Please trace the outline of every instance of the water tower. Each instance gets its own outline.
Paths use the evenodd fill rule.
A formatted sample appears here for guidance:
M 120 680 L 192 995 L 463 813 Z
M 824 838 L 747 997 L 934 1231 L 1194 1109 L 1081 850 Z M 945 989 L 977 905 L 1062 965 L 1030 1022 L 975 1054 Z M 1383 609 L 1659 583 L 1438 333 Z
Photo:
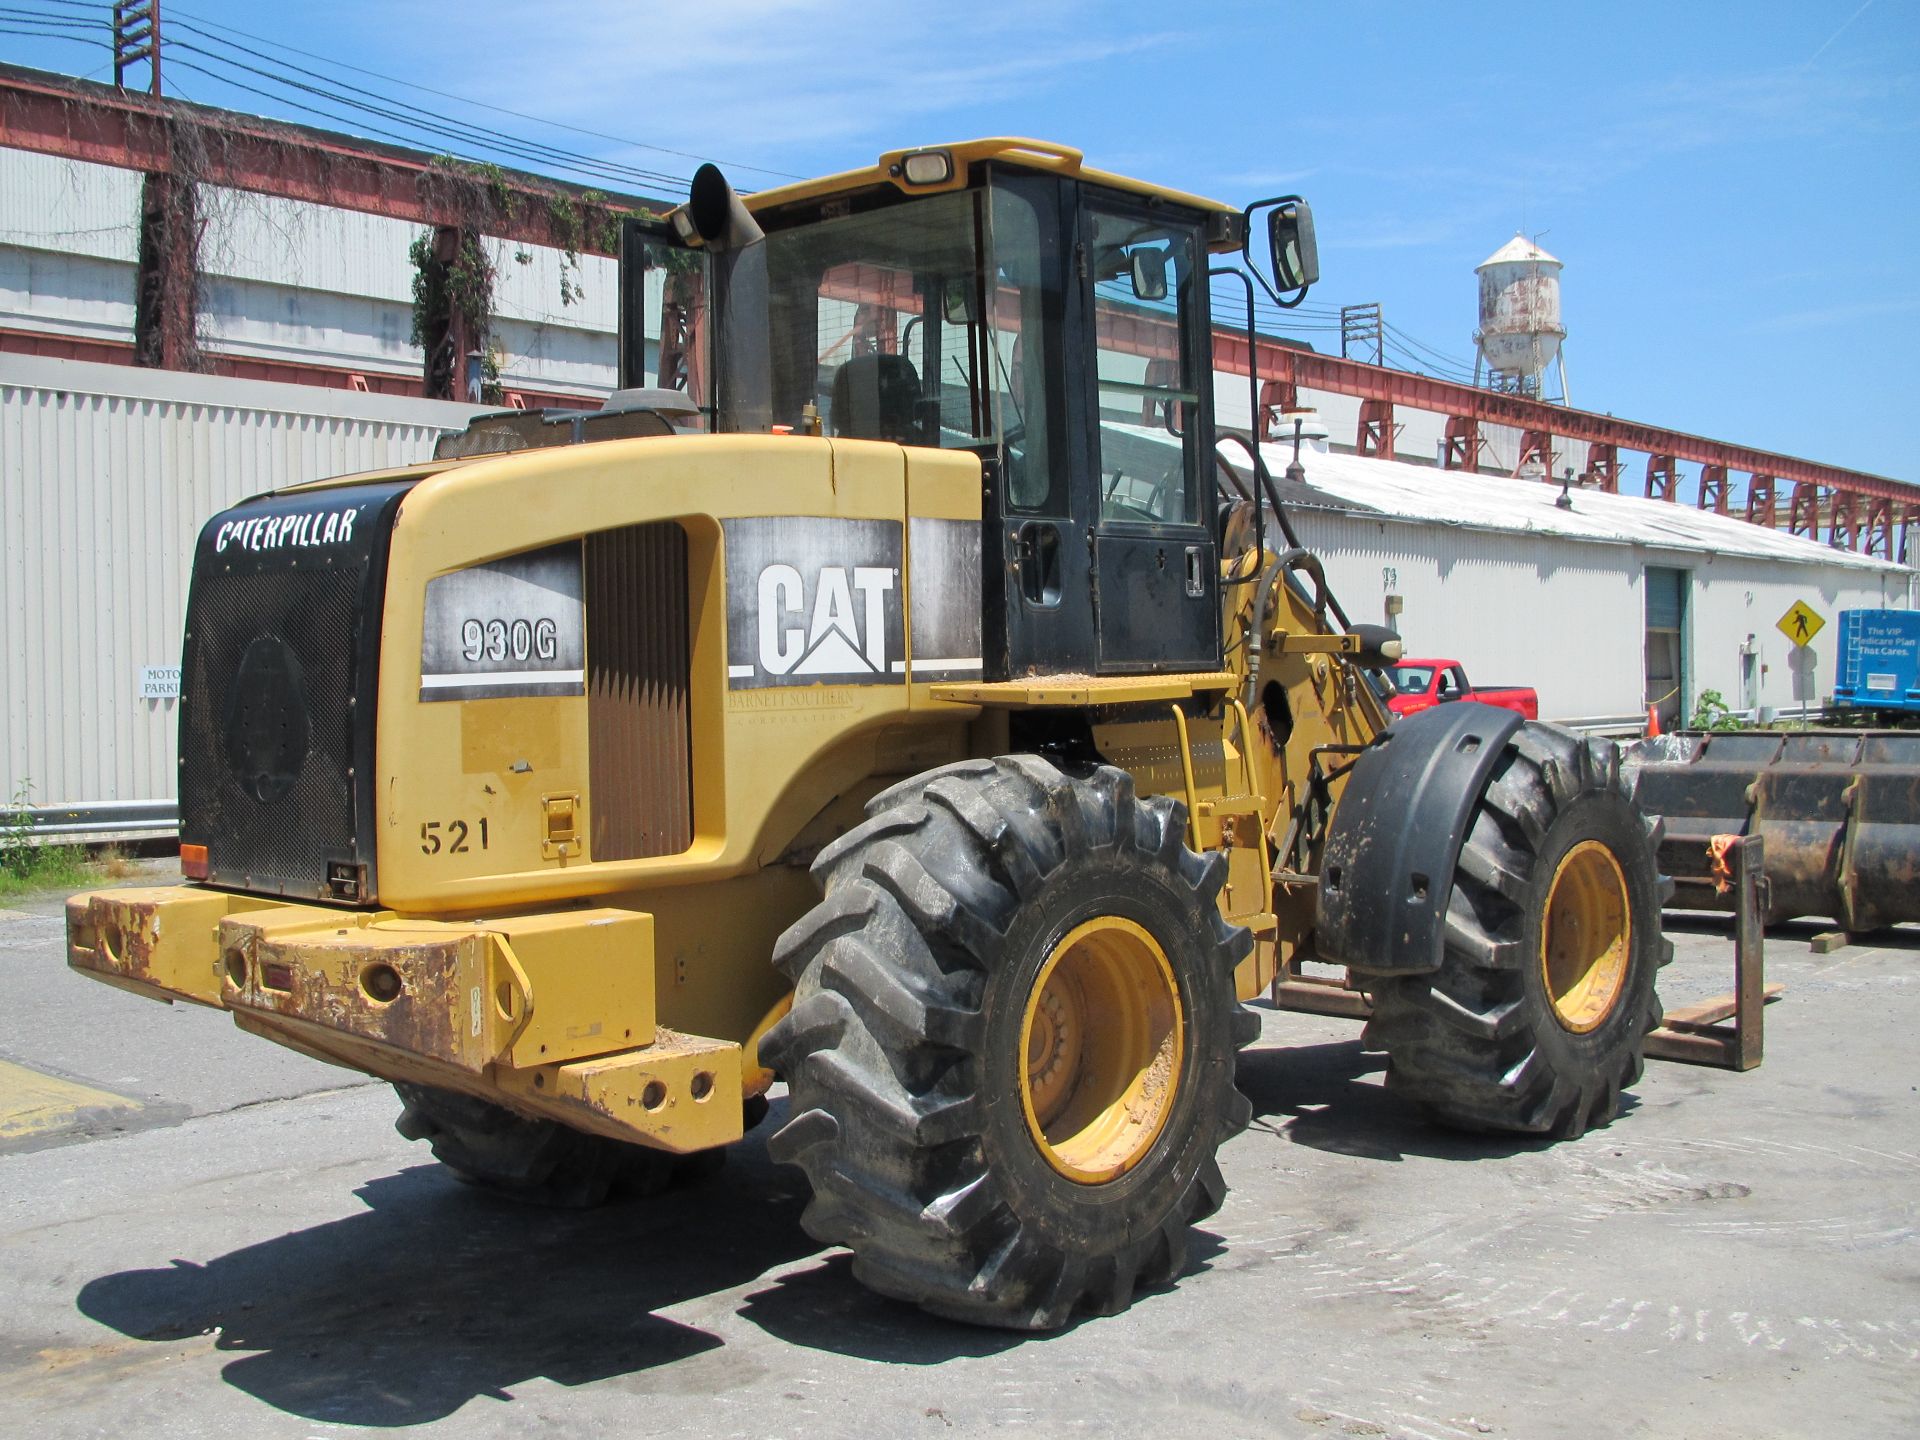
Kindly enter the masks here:
M 1488 371 L 1490 388 L 1539 396 L 1545 371 L 1558 360 L 1561 403 L 1569 400 L 1562 350 L 1566 331 L 1561 319 L 1559 275 L 1563 264 L 1524 236 L 1518 235 L 1475 269 L 1479 279 L 1479 327 L 1474 336 L 1476 347 L 1476 385 L 1481 383 L 1481 370 Z

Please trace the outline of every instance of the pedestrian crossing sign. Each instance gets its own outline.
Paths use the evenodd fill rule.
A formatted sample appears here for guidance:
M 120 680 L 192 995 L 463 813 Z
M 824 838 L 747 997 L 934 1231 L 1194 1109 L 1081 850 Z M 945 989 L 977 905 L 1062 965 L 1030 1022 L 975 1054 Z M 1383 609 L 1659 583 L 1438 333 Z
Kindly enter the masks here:
M 1777 627 L 1796 645 L 1807 645 L 1826 623 L 1822 617 L 1803 601 L 1796 601 L 1777 623 Z

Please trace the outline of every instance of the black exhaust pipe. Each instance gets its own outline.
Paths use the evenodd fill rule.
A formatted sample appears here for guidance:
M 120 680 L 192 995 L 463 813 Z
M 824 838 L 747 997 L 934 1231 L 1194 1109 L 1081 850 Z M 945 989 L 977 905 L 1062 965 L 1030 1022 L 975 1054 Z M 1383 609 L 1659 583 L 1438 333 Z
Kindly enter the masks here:
M 717 166 L 705 162 L 696 172 L 691 182 L 689 198 L 684 210 L 694 232 L 707 247 L 717 250 L 737 250 L 764 238 L 764 234 Z

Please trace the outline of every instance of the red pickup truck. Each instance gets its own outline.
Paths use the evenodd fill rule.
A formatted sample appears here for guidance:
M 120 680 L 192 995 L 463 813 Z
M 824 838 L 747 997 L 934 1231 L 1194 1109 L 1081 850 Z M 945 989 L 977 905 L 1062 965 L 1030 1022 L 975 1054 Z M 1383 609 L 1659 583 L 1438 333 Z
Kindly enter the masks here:
M 1386 702 L 1394 715 L 1405 715 L 1429 709 L 1440 703 L 1467 700 L 1511 710 L 1530 720 L 1538 718 L 1538 692 L 1530 687 L 1475 687 L 1458 661 L 1450 659 L 1401 659 L 1386 672 L 1394 690 Z

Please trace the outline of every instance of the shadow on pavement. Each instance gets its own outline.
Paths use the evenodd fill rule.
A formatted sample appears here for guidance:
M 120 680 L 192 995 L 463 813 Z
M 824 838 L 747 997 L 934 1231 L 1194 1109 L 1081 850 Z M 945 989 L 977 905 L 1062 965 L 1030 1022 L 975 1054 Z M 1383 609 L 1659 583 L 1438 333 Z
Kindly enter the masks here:
M 1381 1082 L 1386 1066 L 1386 1056 L 1365 1050 L 1355 1041 L 1248 1049 L 1241 1056 L 1237 1083 L 1254 1107 L 1254 1126 L 1322 1151 L 1382 1161 L 1398 1161 L 1410 1156 L 1461 1161 L 1492 1159 L 1543 1149 L 1550 1143 L 1544 1137 L 1469 1133 L 1451 1129 L 1427 1118 L 1418 1107 L 1388 1092 Z M 1623 1115 L 1636 1104 L 1631 1094 L 1623 1097 Z
M 885 1363 L 926 1365 L 961 1357 L 994 1355 L 1026 1340 L 1049 1338 L 980 1328 L 939 1319 L 902 1302 L 890 1300 L 865 1289 L 854 1279 L 850 1254 L 837 1251 L 823 1257 L 819 1264 L 775 1278 L 771 1285 L 750 1295 L 740 1314 L 783 1342 Z
M 815 1248 L 799 1226 L 802 1183 L 772 1169 L 761 1144 L 750 1141 L 729 1168 L 701 1184 L 586 1212 L 534 1209 L 468 1188 L 434 1165 L 413 1167 L 361 1187 L 366 1212 L 239 1249 L 203 1264 L 176 1259 L 169 1268 L 120 1272 L 87 1282 L 76 1299 L 82 1313 L 133 1338 L 165 1342 L 213 1332 L 220 1351 L 248 1352 L 224 1366 L 223 1380 L 273 1407 L 315 1420 L 367 1426 L 407 1426 L 446 1417 L 475 1397 L 510 1399 L 510 1387 L 538 1376 L 571 1387 L 673 1363 L 721 1345 L 718 1337 L 651 1312 L 744 1283 Z
M 1069 1333 L 1092 1318 L 1082 1314 L 1060 1331 L 1047 1332 L 994 1330 L 947 1321 L 868 1291 L 854 1279 L 850 1255 L 836 1251 L 814 1266 L 777 1277 L 770 1286 L 749 1296 L 740 1314 L 787 1343 L 884 1363 L 919 1365 L 936 1364 L 957 1358 L 995 1355 L 1020 1345 L 1041 1344 Z M 1192 1283 L 1224 1249 L 1219 1237 L 1203 1229 L 1190 1231 L 1188 1267 L 1174 1285 Z M 1137 1290 L 1134 1303 L 1151 1303 L 1151 1297 L 1175 1286 Z

